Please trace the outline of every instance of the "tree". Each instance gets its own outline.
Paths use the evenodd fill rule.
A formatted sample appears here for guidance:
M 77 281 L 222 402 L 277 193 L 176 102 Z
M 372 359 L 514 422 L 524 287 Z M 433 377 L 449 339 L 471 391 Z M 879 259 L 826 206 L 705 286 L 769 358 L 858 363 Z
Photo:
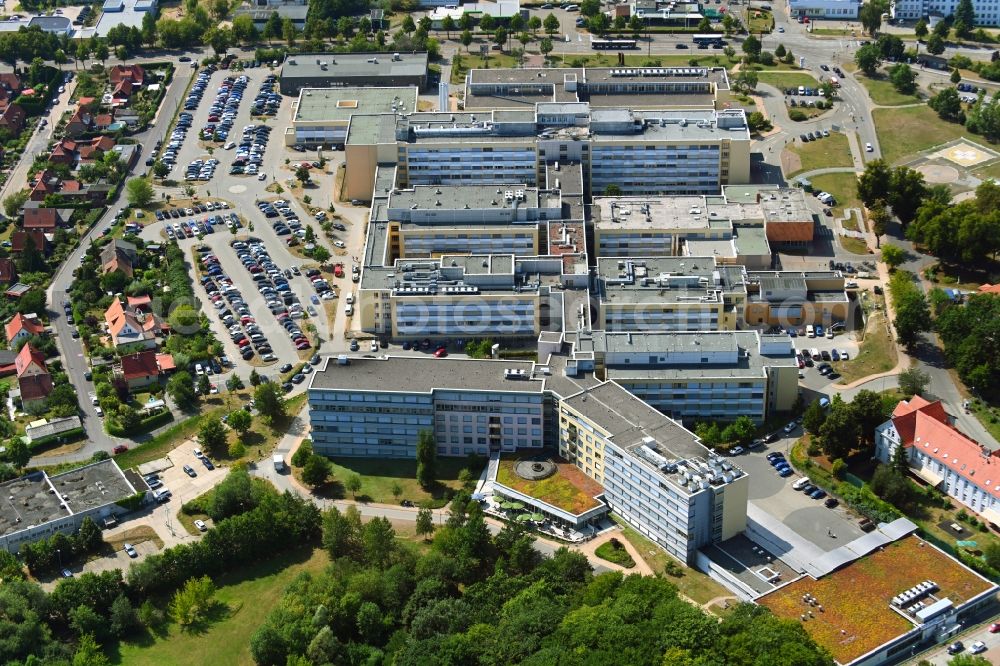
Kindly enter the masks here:
M 757 71 L 747 68 L 741 68 L 734 82 L 737 89 L 746 92 L 754 90 L 758 84 L 759 78 Z
M 760 40 L 752 35 L 748 35 L 742 45 L 742 50 L 748 57 L 752 61 L 756 60 L 760 55 L 762 47 Z
M 768 131 L 773 128 L 771 123 L 762 112 L 754 111 L 747 116 L 747 120 L 748 128 L 751 133 L 756 133 Z
M 422 488 L 427 489 L 432 487 L 436 482 L 436 460 L 437 450 L 436 443 L 433 432 L 429 430 L 421 430 L 418 435 L 418 440 L 416 449 L 417 469 L 416 475 L 418 482 Z
M 358 491 L 360 491 L 362 486 L 362 480 L 358 474 L 350 474 L 344 481 L 345 488 L 351 493 L 353 498 L 356 499 Z
M 899 389 L 907 396 L 920 395 L 925 391 L 930 381 L 930 375 L 916 367 L 912 367 L 902 371 L 898 377 Z
M 894 270 L 905 261 L 906 256 L 905 251 L 901 248 L 892 244 L 888 244 L 881 248 L 881 256 L 882 260 L 890 270 Z
M 736 25 L 736 23 L 732 16 L 728 13 L 723 16 L 722 22 L 722 26 L 724 31 L 727 36 L 732 32 Z
M 76 651 L 73 657 L 72 666 L 106 666 L 111 663 L 108 658 L 103 652 L 92 634 L 85 634 L 80 637 L 78 642 Z
M 600 0 L 583 0 L 580 4 L 580 12 L 583 16 L 590 17 L 596 16 L 601 11 L 600 8 L 601 4 Z
M 898 92 L 909 95 L 914 93 L 916 89 L 916 75 L 909 65 L 904 63 L 898 63 L 890 69 L 889 74 L 890 81 Z
M 558 19 L 555 15 L 550 13 L 545 18 L 543 22 L 543 29 L 547 35 L 551 36 L 560 30 L 560 23 Z
M 257 387 L 254 393 L 255 405 L 260 414 L 272 424 L 276 421 L 285 417 L 286 413 L 286 409 L 284 401 L 280 393 L 280 389 L 277 384 L 270 382 L 264 382 Z
M 159 160 L 154 162 L 152 169 L 153 174 L 157 179 L 163 180 L 170 172 L 170 167 L 163 162 Z
M 948 666 L 991 666 L 993 662 L 983 656 L 966 653 L 964 654 L 959 654 L 949 659 Z
M 248 14 L 241 14 L 233 18 L 232 23 L 232 32 L 234 40 L 241 44 L 249 44 L 257 42 L 260 37 L 260 34 L 253 21 L 252 17 Z
M 138 629 L 140 625 L 137 611 L 125 595 L 121 594 L 116 599 L 111 607 L 109 617 L 111 633 L 117 637 L 122 637 L 127 635 Z
M 403 492 L 403 488 L 398 482 L 394 482 L 391 487 L 391 492 L 394 498 L 398 500 L 400 496 L 401 496 Z
M 308 167 L 302 164 L 300 164 L 295 171 L 295 177 L 304 185 L 308 184 L 311 179 L 310 171 Z
M 277 12 L 271 12 L 264 26 L 262 33 L 263 38 L 268 41 L 269 44 L 276 38 L 282 34 L 282 22 Z
M 877 247 L 880 245 L 880 238 L 887 232 L 888 226 L 891 221 L 891 216 L 885 202 L 879 198 L 869 210 L 869 219 L 871 223 L 873 232 L 875 234 Z
M 487 33 L 492 33 L 496 27 L 496 21 L 492 15 L 486 13 L 480 20 L 479 27 L 482 32 Z
M 472 33 L 468 30 L 464 30 L 461 35 L 460 40 L 463 46 L 465 46 L 468 51 L 473 39 Z
M 4 212 L 8 218 L 14 218 L 18 216 L 22 207 L 27 200 L 29 196 L 28 190 L 19 190 L 3 199 L 3 204 Z
M 427 538 L 434 532 L 433 516 L 432 511 L 429 507 L 421 507 L 418 511 L 416 519 L 415 529 L 417 535 Z
M 104 41 L 100 41 L 94 49 L 94 57 L 101 61 L 103 67 L 109 56 L 109 50 L 108 46 Z
M 226 386 L 229 391 L 237 391 L 243 389 L 245 385 L 244 385 L 243 381 L 238 374 L 234 373 L 226 380 Z
M 975 24 L 975 11 L 973 5 L 972 0 L 959 0 L 954 11 L 954 18 L 952 26 L 957 37 L 964 39 L 969 37 Z
M 857 194 L 866 207 L 872 208 L 879 201 L 887 201 L 892 177 L 892 171 L 888 164 L 882 159 L 877 159 L 868 162 L 862 175 L 858 177 Z
M 183 628 L 188 628 L 204 619 L 214 604 L 215 587 L 208 575 L 197 578 L 192 578 L 187 581 L 182 589 L 176 592 L 169 605 L 169 614 L 174 621 Z
M 814 400 L 809 405 L 803 415 L 803 428 L 808 432 L 814 434 L 818 433 L 826 419 L 826 412 L 820 405 L 818 400 Z
M 860 69 L 869 77 L 874 77 L 882 62 L 882 56 L 878 47 L 874 44 L 868 44 L 859 48 L 855 53 L 855 62 Z
M 227 425 L 237 432 L 241 439 L 245 439 L 249 431 L 252 424 L 252 415 L 247 411 L 243 409 L 239 409 L 230 413 L 227 421 Z
M 849 405 L 843 401 L 839 395 L 835 395 L 832 401 L 823 424 L 819 429 L 821 447 L 825 455 L 829 458 L 846 458 L 856 448 L 860 430 Z
M 454 20 L 450 15 L 446 15 L 442 21 L 442 29 L 446 31 L 447 39 L 451 40 L 450 39 L 450 32 L 455 30 L 455 24 Z
M 331 466 L 329 460 L 320 455 L 312 454 L 302 468 L 302 479 L 304 483 L 314 488 L 325 484 L 329 478 L 331 473 Z
M 290 47 L 294 45 L 297 37 L 298 31 L 292 20 L 290 18 L 286 18 L 281 21 L 281 31 L 282 37 Z
M 209 381 L 207 375 L 201 375 L 198 380 L 198 391 L 200 394 L 205 396 L 209 395 L 211 386 Z
M 130 206 L 138 208 L 144 207 L 152 201 L 154 194 L 153 189 L 148 180 L 141 178 L 133 178 L 127 184 L 127 198 Z
M 218 418 L 212 418 L 204 421 L 199 430 L 199 434 L 198 439 L 200 446 L 216 456 L 220 455 L 226 451 L 226 429 Z
M 538 30 L 542 28 L 542 20 L 537 14 L 533 14 L 529 19 L 527 25 L 528 29 L 532 32 L 533 35 L 537 35 Z
M 604 195 L 610 197 L 616 196 L 620 196 L 623 194 L 621 188 L 617 185 L 612 183 L 605 187 Z
M 899 507 L 907 507 L 912 499 L 912 491 L 906 477 L 889 465 L 879 465 L 875 471 L 870 482 L 870 486 L 873 493 L 893 505 Z
M 914 32 L 917 39 L 922 41 L 928 34 L 929 32 L 926 20 L 922 18 L 914 25 Z
M 394 558 L 396 549 L 395 533 L 390 522 L 384 517 L 376 517 L 365 524 L 361 531 L 361 544 L 364 561 L 372 563 L 381 570 L 387 568 Z
M 703 17 L 699 22 L 697 28 L 699 33 L 705 34 L 713 32 L 711 21 L 708 17 Z
M 548 55 L 553 49 L 553 44 L 552 40 L 546 37 L 540 40 L 539 46 L 539 50 L 547 60 Z
M 508 34 L 505 28 L 500 27 L 495 30 L 493 37 L 493 42 L 503 50 L 503 46 L 507 41 L 507 36 Z
M 901 166 L 894 169 L 890 180 L 889 189 L 890 194 L 887 200 L 890 205 L 895 216 L 899 218 L 904 228 L 915 219 L 918 210 L 927 195 L 927 191 L 923 174 L 916 170 L 905 166 Z
M 957 68 L 954 68 L 951 73 L 950 80 L 953 84 L 957 84 L 961 82 L 962 78 L 961 74 Z
M 259 374 L 256 369 L 252 369 L 249 378 L 249 382 L 252 387 L 257 387 L 263 382 Z
M 291 464 L 296 467 L 303 467 L 304 465 L 313 454 L 314 451 L 311 440 L 303 440 L 291 458 Z
M 23 470 L 29 463 L 31 456 L 30 450 L 21 437 L 16 437 L 11 439 L 7 445 L 7 453 L 6 458 L 16 470 Z
M 948 87 L 941 90 L 928 100 L 928 104 L 942 119 L 960 122 L 963 116 L 961 99 L 956 89 L 952 87 Z
M 187 410 L 195 404 L 196 400 L 196 396 L 194 392 L 192 378 L 188 372 L 182 370 L 177 372 L 168 380 L 166 390 L 177 406 L 183 410 Z
M 935 32 L 926 41 L 926 47 L 927 52 L 933 55 L 939 55 L 945 51 L 945 42 L 943 38 Z
M 865 32 L 872 36 L 876 36 L 881 26 L 882 20 L 882 14 L 888 10 L 888 2 L 885 0 L 872 0 L 862 5 L 857 16 Z

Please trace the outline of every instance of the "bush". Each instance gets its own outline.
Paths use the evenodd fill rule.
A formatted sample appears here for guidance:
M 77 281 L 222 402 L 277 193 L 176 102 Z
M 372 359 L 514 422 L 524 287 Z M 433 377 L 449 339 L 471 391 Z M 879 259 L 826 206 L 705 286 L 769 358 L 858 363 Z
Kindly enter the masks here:
M 803 112 L 797 109 L 793 109 L 789 111 L 789 118 L 793 121 L 799 122 L 807 120 L 807 115 Z
M 304 439 L 295 453 L 291 458 L 291 464 L 296 467 L 303 467 L 313 454 L 313 449 L 311 439 Z
M 839 458 L 833 461 L 832 468 L 832 473 L 835 478 L 842 480 L 846 472 L 847 465 L 843 459 Z

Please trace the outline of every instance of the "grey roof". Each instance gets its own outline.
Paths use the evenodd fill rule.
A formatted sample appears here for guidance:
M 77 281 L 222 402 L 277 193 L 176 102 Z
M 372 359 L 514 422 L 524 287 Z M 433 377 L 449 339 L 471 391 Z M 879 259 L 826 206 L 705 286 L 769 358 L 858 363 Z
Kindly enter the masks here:
M 540 200 L 544 203 L 546 199 L 540 199 L 539 188 L 522 184 L 482 185 L 455 185 L 415 186 L 410 189 L 392 191 L 389 198 L 389 207 L 393 209 L 428 209 L 451 210 L 467 208 L 471 209 L 540 208 Z M 524 198 L 519 201 L 505 199 L 505 191 L 524 192 Z
M 294 22 L 305 22 L 308 12 L 308 6 L 296 4 L 281 4 L 264 7 L 241 7 L 235 10 L 234 15 L 240 15 L 245 14 L 250 16 L 255 23 L 262 23 L 267 21 L 272 13 L 277 13 L 279 17 L 291 19 Z
M 306 78 L 356 79 L 362 82 L 367 79 L 376 79 L 386 77 L 397 77 L 406 78 L 426 76 L 428 65 L 428 56 L 427 52 L 398 54 L 398 59 L 391 53 L 317 53 L 291 54 L 286 57 L 281 69 L 281 77 Z
M 0 485 L 0 492 L 4 499 L 0 507 L 0 534 L 10 534 L 74 514 L 83 512 L 113 503 L 135 493 L 136 489 L 131 485 L 113 460 L 105 460 L 50 477 L 43 472 L 36 472 Z
M 326 365 L 313 374 L 309 385 L 310 391 L 322 389 L 415 393 L 429 393 L 435 389 L 452 389 L 497 392 L 541 393 L 542 381 L 505 379 L 504 369 L 515 368 L 531 373 L 533 363 L 523 361 L 506 361 L 387 356 L 380 358 L 351 357 L 348 365 L 339 365 L 336 357 L 326 357 Z
M 33 441 L 52 436 L 78 428 L 82 425 L 79 416 L 71 416 L 69 417 L 52 419 L 43 425 L 26 427 L 25 434 L 29 441 Z
M 390 87 L 368 87 L 353 86 L 332 88 L 304 88 L 300 91 L 294 121 L 312 122 L 323 121 L 346 121 L 356 114 L 380 114 L 393 113 L 397 108 L 397 103 L 402 102 L 401 110 L 412 111 L 416 110 L 418 91 L 414 86 Z
M 346 143 L 350 145 L 366 145 L 396 143 L 396 119 L 394 115 L 390 114 L 364 115 L 357 114 L 351 116 L 346 139 Z
M 29 22 L 29 27 L 37 26 L 44 31 L 49 32 L 58 32 L 67 31 L 71 28 L 72 24 L 71 20 L 67 17 L 63 16 L 35 16 Z

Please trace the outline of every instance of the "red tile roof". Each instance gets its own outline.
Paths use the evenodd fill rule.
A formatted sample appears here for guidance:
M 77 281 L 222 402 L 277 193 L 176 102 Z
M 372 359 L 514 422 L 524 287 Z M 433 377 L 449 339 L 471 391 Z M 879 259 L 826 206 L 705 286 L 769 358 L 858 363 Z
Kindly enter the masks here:
M 114 85 L 122 81 L 129 81 L 133 83 L 142 84 L 144 80 L 145 71 L 141 66 L 133 64 L 134 65 L 116 65 L 108 70 L 109 81 Z
M 909 402 L 901 401 L 893 412 L 892 421 L 904 446 L 915 447 L 923 454 L 941 463 L 957 474 L 985 490 L 994 497 L 1000 499 L 1000 450 L 992 452 L 968 437 L 951 425 L 940 401 L 929 402 L 919 396 L 914 396 Z
M 139 352 L 123 356 L 121 360 L 121 369 L 123 377 L 127 381 L 134 379 L 143 378 L 149 376 L 157 376 L 159 373 L 159 368 L 157 364 L 157 354 L 155 350 L 146 350 Z
M 14 253 L 18 253 L 24 250 L 26 238 L 31 237 L 35 244 L 36 248 L 43 251 L 47 246 L 48 242 L 41 230 L 34 229 L 23 231 L 16 231 L 12 233 L 10 239 L 12 244 L 11 251 Z
M 53 388 L 53 383 L 50 373 L 27 376 L 18 378 L 18 383 L 22 401 L 31 401 L 46 398 L 51 392 Z
M 23 226 L 26 229 L 37 229 L 45 231 L 53 231 L 57 224 L 58 216 L 55 208 L 25 208 Z
M 171 371 L 177 368 L 173 356 L 170 354 L 162 353 L 156 355 L 157 364 L 161 372 Z
M 36 320 L 25 317 L 22 313 L 17 313 L 5 326 L 6 337 L 9 342 L 22 331 L 27 331 L 29 335 L 37 335 L 44 332 L 44 326 Z
M 978 290 L 981 293 L 996 294 L 1000 294 L 1000 284 L 993 285 L 991 284 L 985 284 L 980 286 Z
M 33 365 L 37 365 L 40 370 L 47 372 L 44 355 L 40 352 L 36 350 L 28 343 L 23 346 L 21 350 L 15 358 L 15 364 L 18 376 L 22 376 Z

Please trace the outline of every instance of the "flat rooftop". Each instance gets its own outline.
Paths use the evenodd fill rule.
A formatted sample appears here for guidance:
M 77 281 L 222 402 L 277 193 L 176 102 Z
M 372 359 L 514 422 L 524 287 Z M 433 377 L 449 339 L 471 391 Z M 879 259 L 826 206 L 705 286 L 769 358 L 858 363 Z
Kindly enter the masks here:
M 415 356 L 370 358 L 351 356 L 347 365 L 339 365 L 336 357 L 326 357 L 326 365 L 312 375 L 309 386 L 310 390 L 323 389 L 418 393 L 429 393 L 436 389 L 451 389 L 501 392 L 542 393 L 542 381 L 505 378 L 505 368 L 520 369 L 530 376 L 533 366 L 532 362 L 518 361 L 424 358 Z
M 351 116 L 346 139 L 346 145 L 370 145 L 395 143 L 396 118 L 393 114 L 358 115 Z
M 908 536 L 874 551 L 819 579 L 806 576 L 759 598 L 757 602 L 769 608 L 779 617 L 799 622 L 815 641 L 829 651 L 837 662 L 846 664 L 917 627 L 917 620 L 891 606 L 892 598 L 927 580 L 933 581 L 938 589 L 925 598 L 927 605 L 936 600 L 948 599 L 957 607 L 996 586 L 930 544 L 915 536 Z M 823 607 L 822 613 L 802 600 L 808 593 Z M 801 616 L 811 611 L 814 616 L 802 623 Z
M 641 445 L 645 437 L 652 437 L 657 441 L 660 452 L 668 458 L 687 459 L 705 456 L 708 452 L 693 433 L 655 409 L 614 382 L 608 381 L 569 397 L 563 397 L 563 402 L 583 414 L 610 434 L 610 439 L 621 448 L 629 450 Z
M 426 75 L 428 67 L 428 56 L 427 52 L 417 53 L 312 53 L 287 55 L 282 65 L 280 77 L 315 78 L 348 78 L 360 80 L 387 77 L 417 77 Z
M 537 187 L 513 183 L 494 185 L 421 185 L 408 189 L 394 190 L 389 196 L 389 209 L 406 210 L 434 209 L 439 210 L 471 210 L 493 210 L 542 207 L 557 208 L 561 207 L 557 193 L 554 197 L 547 193 L 542 194 Z M 515 196 L 508 199 L 507 192 Z
M 43 472 L 37 472 L 0 485 L 0 491 L 3 497 L 0 512 L 0 534 L 10 534 L 68 516 L 110 504 L 131 495 L 136 492 L 113 460 L 104 460 L 50 478 Z
M 674 257 L 619 258 L 607 257 L 597 259 L 598 291 L 601 298 L 610 303 L 722 303 L 721 293 L 745 293 L 745 289 L 742 266 L 716 265 L 714 256 L 679 256 Z
M 297 122 L 347 122 L 354 114 L 389 114 L 398 110 L 408 112 L 416 110 L 418 93 L 416 87 L 349 87 L 327 88 L 304 88 L 300 91 L 293 120 Z
M 594 197 L 592 207 L 594 226 L 600 229 L 651 229 L 677 231 L 699 231 L 711 229 L 725 230 L 733 228 L 731 222 L 709 210 L 704 197 L 699 196 L 646 197 L 638 196 L 628 197 Z

